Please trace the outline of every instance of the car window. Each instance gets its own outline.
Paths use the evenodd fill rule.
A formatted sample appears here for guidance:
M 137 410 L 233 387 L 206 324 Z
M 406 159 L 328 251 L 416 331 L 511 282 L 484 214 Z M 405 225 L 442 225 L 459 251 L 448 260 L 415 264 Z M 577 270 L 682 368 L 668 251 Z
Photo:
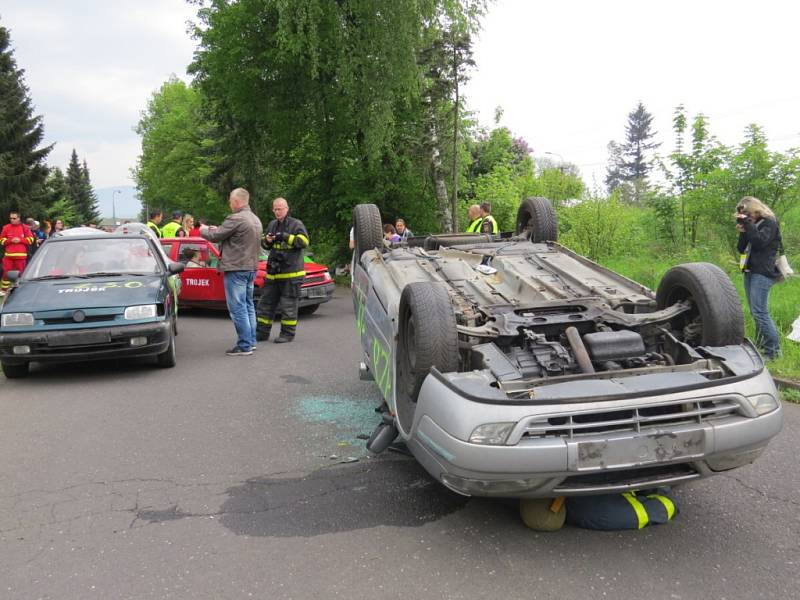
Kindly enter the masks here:
M 100 273 L 144 274 L 156 274 L 162 272 L 161 263 L 154 254 L 154 250 L 146 238 L 108 238 L 98 237 L 94 239 L 64 238 L 59 242 L 46 244 L 41 247 L 24 273 L 23 279 L 32 279 L 45 276 L 87 276 Z
M 198 268 L 215 267 L 217 262 L 216 258 L 209 250 L 208 244 L 198 243 L 182 243 L 180 249 L 178 260 L 186 265 L 186 268 Z
M 162 242 L 162 246 L 164 250 L 164 251 L 168 257 L 171 257 L 172 255 L 173 246 L 175 245 L 174 242 L 168 242 L 166 243 Z

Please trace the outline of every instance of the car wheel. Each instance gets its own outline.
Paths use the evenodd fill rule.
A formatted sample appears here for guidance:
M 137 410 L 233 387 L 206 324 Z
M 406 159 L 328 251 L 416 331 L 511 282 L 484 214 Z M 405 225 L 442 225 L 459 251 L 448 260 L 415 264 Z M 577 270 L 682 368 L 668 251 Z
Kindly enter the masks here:
M 516 235 L 530 232 L 529 239 L 535 243 L 549 241 L 557 241 L 557 217 L 551 201 L 543 197 L 530 197 L 522 201 L 517 213 Z
M 688 263 L 671 268 L 662 278 L 656 293 L 656 303 L 659 310 L 670 306 L 680 301 L 689 300 L 691 309 L 675 318 L 672 323 L 674 329 L 682 335 L 683 341 L 691 345 L 723 346 L 741 344 L 744 339 L 744 317 L 741 303 L 736 289 L 727 274 L 718 267 L 710 263 Z
M 29 363 L 8 364 L 4 362 L 2 364 L 2 370 L 6 378 L 10 379 L 26 377 L 29 373 Z
M 427 282 L 417 282 L 406 285 L 401 296 L 399 314 L 399 331 L 396 364 L 396 405 L 399 424 L 406 433 L 411 431 L 417 399 L 423 382 L 433 366 L 442 372 L 457 371 L 459 362 L 458 339 L 455 315 L 449 295 L 445 286 L 439 283 Z
M 357 260 L 365 251 L 377 248 L 384 248 L 384 243 L 381 216 L 378 207 L 373 204 L 359 204 L 354 207 L 353 211 L 355 250 Z
M 317 311 L 320 306 L 319 302 L 318 304 L 309 305 L 301 307 L 298 310 L 299 314 L 306 316 L 313 314 Z
M 157 355 L 157 366 L 164 368 L 171 368 L 175 366 L 177 361 L 175 338 L 174 332 L 170 331 L 170 340 L 167 349 L 163 352 Z

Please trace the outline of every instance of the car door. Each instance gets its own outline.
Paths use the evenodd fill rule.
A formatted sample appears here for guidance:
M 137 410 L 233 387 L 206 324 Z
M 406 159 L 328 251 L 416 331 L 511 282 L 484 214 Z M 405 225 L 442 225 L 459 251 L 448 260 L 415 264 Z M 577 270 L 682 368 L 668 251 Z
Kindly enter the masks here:
M 191 240 L 193 241 L 181 242 L 177 259 L 186 265 L 181 275 L 182 284 L 180 300 L 188 304 L 218 303 L 225 302 L 223 275 L 217 268 L 219 264 L 219 253 L 215 245 L 205 240 L 201 241 Z

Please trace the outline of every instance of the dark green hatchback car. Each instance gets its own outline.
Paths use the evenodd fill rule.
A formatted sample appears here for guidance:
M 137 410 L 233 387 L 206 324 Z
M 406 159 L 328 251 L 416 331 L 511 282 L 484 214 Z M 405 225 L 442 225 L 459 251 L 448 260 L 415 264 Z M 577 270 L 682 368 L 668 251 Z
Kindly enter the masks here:
M 7 378 L 27 376 L 30 362 L 57 362 L 97 360 L 136 356 L 155 356 L 159 366 L 172 367 L 176 364 L 175 337 L 177 330 L 177 274 L 183 270 L 183 264 L 169 261 L 156 241 L 146 234 L 110 234 L 99 232 L 94 234 L 56 237 L 47 240 L 36 253 L 22 274 L 10 273 L 10 278 L 18 281 L 0 309 L 0 363 Z

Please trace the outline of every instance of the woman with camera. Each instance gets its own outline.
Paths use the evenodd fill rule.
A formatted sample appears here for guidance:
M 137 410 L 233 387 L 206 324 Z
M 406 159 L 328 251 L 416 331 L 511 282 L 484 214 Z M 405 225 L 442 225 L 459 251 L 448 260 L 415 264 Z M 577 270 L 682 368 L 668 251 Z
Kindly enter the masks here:
M 781 236 L 778 221 L 773 211 L 757 198 L 749 196 L 742 198 L 736 208 L 736 228 L 739 233 L 737 248 L 740 254 L 740 267 L 744 274 L 744 288 L 751 314 L 754 320 L 756 329 L 756 341 L 768 361 L 780 356 L 780 337 L 774 322 L 769 313 L 768 301 L 770 289 L 776 281 L 779 274 L 775 265 L 777 253 L 781 243 Z

